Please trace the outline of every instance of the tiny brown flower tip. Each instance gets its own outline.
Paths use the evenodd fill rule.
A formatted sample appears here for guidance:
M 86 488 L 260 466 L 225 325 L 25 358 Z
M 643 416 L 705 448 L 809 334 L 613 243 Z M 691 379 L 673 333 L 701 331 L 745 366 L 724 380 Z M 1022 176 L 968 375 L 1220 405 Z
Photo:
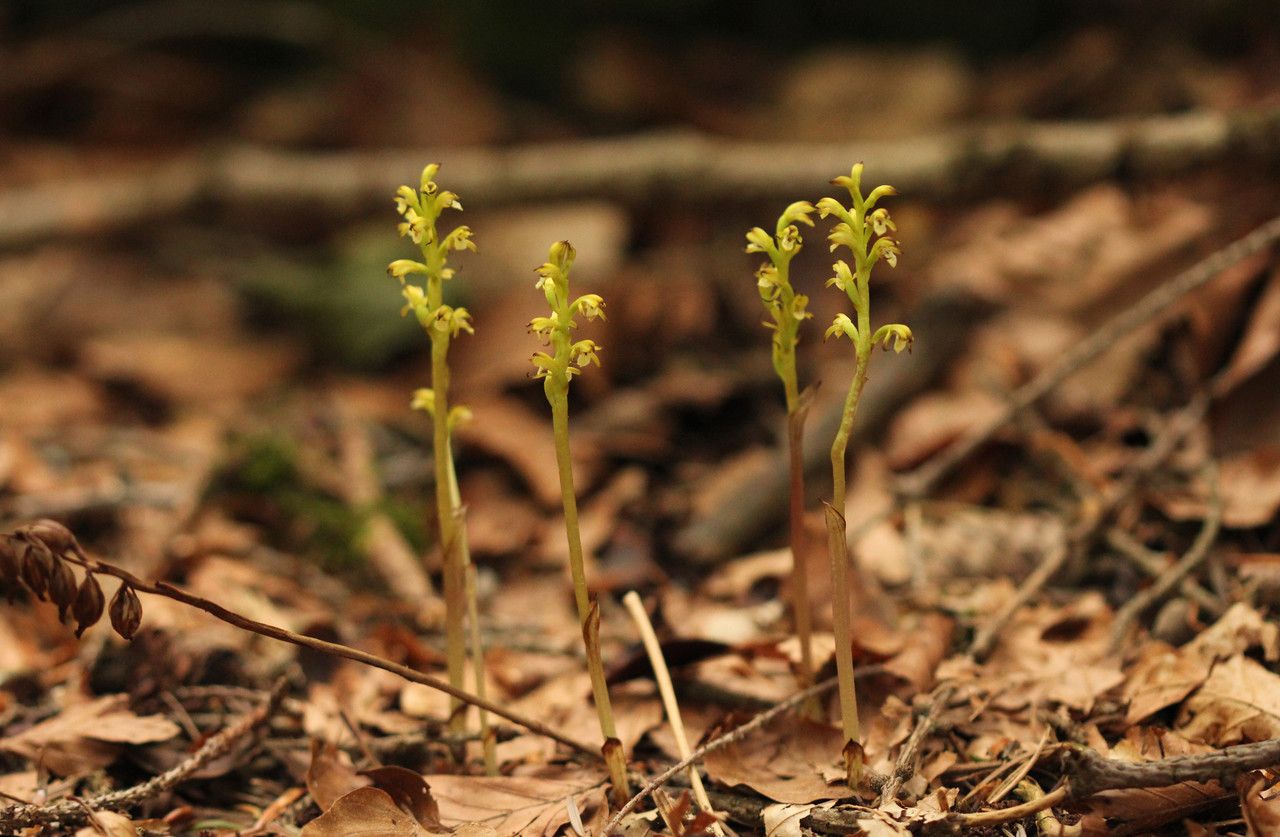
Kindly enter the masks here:
M 110 604 L 109 611 L 110 620 L 113 628 L 124 640 L 131 640 L 140 625 L 142 614 L 140 602 L 136 594 L 128 584 L 121 584 Z
M 87 628 L 98 622 L 104 612 L 105 604 L 104 595 L 98 582 L 93 574 L 89 573 L 81 583 L 72 608 L 72 612 L 77 622 L 76 635 L 78 639 Z

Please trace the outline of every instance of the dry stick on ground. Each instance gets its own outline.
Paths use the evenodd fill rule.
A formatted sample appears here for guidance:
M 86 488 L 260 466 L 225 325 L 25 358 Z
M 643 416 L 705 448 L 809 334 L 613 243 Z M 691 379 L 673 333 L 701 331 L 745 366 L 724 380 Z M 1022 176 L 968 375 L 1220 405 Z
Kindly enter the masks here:
M 600 197 L 637 204 L 684 198 L 717 204 L 729 200 L 781 199 L 826 182 L 830 172 L 847 169 L 850 160 L 864 159 L 905 193 L 941 197 L 973 195 L 974 183 L 1005 192 L 1021 188 L 1035 193 L 1117 177 L 1164 175 L 1230 159 L 1275 160 L 1280 154 L 1280 108 L 1220 113 L 1210 112 L 1086 123 L 1040 123 L 969 128 L 891 141 L 844 143 L 768 143 L 721 139 L 685 132 L 498 148 L 452 148 L 445 153 L 457 190 L 483 205 Z M 192 154 L 124 175 L 64 180 L 0 193 L 0 247 L 22 247 L 49 237 L 104 233 L 187 210 L 199 202 L 223 204 L 265 203 L 356 211 L 375 206 L 426 159 L 437 159 L 445 149 L 293 153 L 249 145 Z
M 261 706 L 245 714 L 240 720 L 209 738 L 199 749 L 173 768 L 131 788 L 102 794 L 83 800 L 62 800 L 46 805 L 20 805 L 0 810 L 0 831 L 7 833 L 13 830 L 40 826 L 67 825 L 84 821 L 89 810 L 126 810 L 180 784 L 210 762 L 225 755 L 238 741 L 268 720 L 278 705 L 287 684 L 281 677 L 268 693 Z
M 598 749 L 589 744 L 577 740 L 539 721 L 516 712 L 502 705 L 453 687 L 448 682 L 387 659 L 344 645 L 293 632 L 276 626 L 250 619 L 227 609 L 210 600 L 194 595 L 166 582 L 149 583 L 123 569 L 93 558 L 81 558 L 68 554 L 67 558 L 87 569 L 120 579 L 139 592 L 165 597 L 201 610 L 230 625 L 256 634 L 391 672 L 406 680 L 428 686 L 463 702 L 488 711 L 530 731 L 561 743 L 595 760 L 601 759 Z
M 1211 461 L 1205 470 L 1210 492 L 1208 508 L 1201 528 L 1196 538 L 1184 556 L 1164 573 L 1148 588 L 1129 599 L 1116 614 L 1112 627 L 1110 645 L 1112 652 L 1118 651 L 1135 619 L 1157 602 L 1164 598 L 1206 560 L 1220 530 L 1223 508 L 1217 469 Z
M 1061 546 L 1041 563 L 1021 584 L 1015 594 L 977 635 L 970 647 L 970 653 L 978 660 L 990 653 L 1001 632 L 1017 610 L 1029 602 L 1068 562 L 1070 558 L 1081 555 L 1111 514 L 1132 495 L 1140 480 L 1172 455 L 1178 443 L 1200 423 L 1207 411 L 1209 400 L 1207 393 L 1200 393 L 1172 418 L 1153 442 L 1112 486 L 1103 498 L 1085 498 L 1079 522 L 1074 526 Z
M 681 757 L 686 759 L 691 752 L 670 673 L 659 641 L 639 595 L 634 591 L 629 591 L 623 598 L 623 603 L 636 626 L 652 668 L 655 680 Z M 709 800 L 697 769 L 690 765 L 688 775 L 695 800 L 704 811 L 714 817 L 716 813 Z M 720 823 L 715 821 L 708 830 L 719 837 L 724 837 L 725 832 Z
M 976 428 L 941 454 L 898 480 L 898 492 L 907 497 L 923 497 L 957 466 L 966 459 L 1020 411 L 1040 400 L 1066 379 L 1103 353 L 1124 336 L 1153 320 L 1187 294 L 1209 282 L 1227 268 L 1261 251 L 1280 239 L 1280 217 L 1276 217 L 1259 226 L 1243 237 L 1216 251 L 1150 292 L 1130 307 L 1114 317 L 1086 339 L 1075 345 L 1016 392 L 1002 411 L 987 422 Z
M 950 698 L 954 691 L 954 687 L 950 685 L 943 685 L 934 692 L 926 709 L 918 715 L 914 728 L 901 749 L 894 765 L 881 790 L 878 805 L 894 800 L 903 783 L 907 781 L 914 775 L 916 758 L 920 748 L 934 728 L 938 711 Z
M 1161 554 L 1150 549 L 1129 533 L 1117 527 L 1109 528 L 1104 536 L 1107 546 L 1151 577 L 1158 578 L 1165 574 L 1168 569 Z M 1227 607 L 1220 598 L 1192 578 L 1184 578 L 1179 585 L 1180 592 L 1198 607 L 1216 619 L 1226 612 Z

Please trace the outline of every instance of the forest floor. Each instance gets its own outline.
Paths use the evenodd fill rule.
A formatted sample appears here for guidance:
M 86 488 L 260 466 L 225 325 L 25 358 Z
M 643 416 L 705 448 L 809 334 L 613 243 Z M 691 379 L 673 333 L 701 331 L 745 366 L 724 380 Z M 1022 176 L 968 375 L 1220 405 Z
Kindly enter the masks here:
M 612 814 L 571 587 L 553 435 L 525 324 L 545 307 L 533 272 L 554 240 L 576 245 L 575 289 L 604 296 L 609 319 L 581 329 L 605 349 L 574 387 L 570 423 L 582 529 L 619 733 L 637 790 L 682 758 L 625 594 L 636 590 L 657 632 L 712 805 L 737 834 L 1280 834 L 1280 281 L 1275 56 L 1226 63 L 1152 44 L 1138 61 L 1121 35 L 1091 30 L 977 71 L 942 50 L 829 51 L 787 64 L 785 81 L 746 105 L 715 86 L 717 44 L 688 48 L 665 66 L 623 36 L 602 37 L 573 68 L 580 100 L 563 112 L 510 98 L 447 57 L 429 85 L 363 42 L 315 74 L 252 85 L 228 58 L 145 38 L 102 52 L 107 24 L 23 43 L 0 87 L 0 107 L 20 125 L 0 156 L 0 531 L 19 534 L 42 517 L 65 523 L 83 546 L 0 580 L 13 600 L 0 607 L 0 832 L 101 834 L 602 834 Z M 848 301 L 833 289 L 821 222 L 792 268 L 815 316 L 801 331 L 801 385 L 814 387 L 806 435 L 806 549 L 817 686 L 804 701 L 787 521 L 785 409 L 743 234 L 797 199 L 817 200 L 854 159 L 805 181 L 804 142 L 864 146 L 869 185 L 892 181 L 902 262 L 875 272 L 873 320 L 911 326 L 913 353 L 876 355 L 851 448 L 846 516 L 854 567 L 854 651 L 868 783 L 860 796 L 845 786 L 834 684 L 831 586 L 822 503 L 832 492 L 828 449 L 854 363 L 849 343 L 820 336 Z M 408 404 L 431 375 L 426 335 L 407 319 L 385 264 L 412 249 L 394 234 L 393 190 L 435 159 L 443 187 L 459 191 L 480 252 L 455 254 L 454 291 L 476 325 L 451 348 L 454 397 L 474 414 L 456 433 L 459 479 L 476 578 L 485 695 L 510 717 L 493 716 L 498 775 L 485 775 L 474 706 L 462 734 L 450 730 L 443 633 L 429 418 Z M 58 584 L 96 568 L 111 600 L 121 579 L 139 592 L 140 624 L 125 597 L 79 639 L 55 607 L 21 592 Z M 680 770 L 622 819 L 619 834 L 708 834 Z M 955 151 L 974 126 L 998 128 L 1004 156 Z M 879 68 L 888 86 L 842 116 L 842 93 Z M 629 129 L 624 141 L 586 139 L 583 112 Z M 666 127 L 719 137 L 722 146 L 645 130 L 666 107 Z M 1037 127 L 1077 119 L 1062 146 Z M 48 530 L 1 542 L 21 561 L 30 544 Z M 894 148 L 950 152 L 939 165 Z M 777 170 L 734 169 L 775 155 Z M 735 72 L 765 75 L 758 53 Z

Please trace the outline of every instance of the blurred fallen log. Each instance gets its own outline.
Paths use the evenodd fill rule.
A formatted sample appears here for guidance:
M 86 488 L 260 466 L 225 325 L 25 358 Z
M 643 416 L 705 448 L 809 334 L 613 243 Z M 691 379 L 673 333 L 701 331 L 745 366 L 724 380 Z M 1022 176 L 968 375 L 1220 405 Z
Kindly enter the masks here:
M 446 164 L 452 185 L 480 206 L 600 196 L 635 205 L 676 199 L 715 204 L 733 200 L 780 199 L 816 191 L 859 158 L 875 168 L 878 179 L 893 182 L 906 195 L 946 198 L 980 193 L 1037 194 L 1120 176 L 1127 178 L 1165 175 L 1230 160 L 1233 165 L 1280 160 L 1280 108 L 1220 113 L 1205 112 L 1100 122 L 1030 123 L 968 128 L 902 140 L 800 144 L 752 142 L 681 132 L 498 148 L 447 148 L 319 153 L 236 146 L 195 153 L 124 175 L 77 178 L 14 189 L 0 195 L 0 247 L 16 248 L 54 237 L 112 232 L 200 205 L 272 204 L 355 214 L 387 203 L 396 186 L 416 176 L 424 163 L 436 159 Z

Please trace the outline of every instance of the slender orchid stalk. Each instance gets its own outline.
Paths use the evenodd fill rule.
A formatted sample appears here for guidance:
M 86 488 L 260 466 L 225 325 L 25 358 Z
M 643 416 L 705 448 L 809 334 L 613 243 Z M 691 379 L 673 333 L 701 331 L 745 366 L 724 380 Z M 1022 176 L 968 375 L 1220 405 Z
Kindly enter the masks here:
M 572 378 L 590 363 L 599 366 L 599 345 L 589 339 L 574 341 L 571 333 L 577 326 L 574 316 L 581 315 L 590 320 L 604 318 L 602 298 L 595 294 L 587 294 L 572 300 L 569 293 L 569 274 L 576 252 L 567 240 L 551 245 L 548 262 L 539 267 L 537 287 L 543 291 L 551 309 L 550 316 L 533 318 L 528 329 L 549 344 L 552 353 L 536 352 L 531 360 L 538 369 L 534 377 L 543 379 L 545 393 L 552 410 L 553 426 L 569 553 L 569 563 L 595 703 L 604 740 L 602 750 L 609 768 L 615 803 L 625 804 L 630 795 L 624 753 L 616 732 L 600 649 L 598 605 L 589 598 L 579 526 L 569 441 L 568 410 L 568 392 Z
M 789 473 L 789 526 L 792 557 L 792 599 L 793 615 L 801 656 L 798 678 L 800 689 L 813 684 L 812 622 L 807 567 L 805 556 L 803 446 L 803 428 L 808 408 L 799 388 L 796 364 L 799 325 L 813 315 L 807 311 L 808 296 L 795 293 L 790 281 L 789 269 L 791 260 L 801 250 L 802 240 L 797 223 L 813 226 L 810 215 L 817 210 L 809 202 L 801 201 L 789 205 L 778 219 L 773 236 L 758 226 L 747 232 L 747 253 L 764 253 L 770 259 L 756 271 L 758 291 L 771 319 L 762 324 L 773 331 L 772 348 L 773 365 L 783 384 L 786 402 Z
M 893 268 L 901 251 L 898 241 L 889 234 L 897 230 L 886 209 L 875 207 L 880 199 L 897 193 L 891 186 L 881 185 L 864 197 L 860 187 L 863 163 L 856 163 L 849 176 L 838 177 L 831 183 L 847 188 L 853 205 L 846 207 L 831 196 L 819 200 L 816 207 L 823 218 L 833 214 L 839 221 L 828 236 L 832 251 L 844 246 L 853 254 L 854 268 L 841 259 L 834 264 L 835 276 L 826 283 L 845 292 L 855 308 L 856 323 L 843 313 L 838 314 L 825 336 L 847 336 L 856 348 L 856 368 L 844 405 L 842 416 L 830 453 L 833 472 L 833 500 L 827 508 L 828 539 L 833 583 L 833 626 L 836 642 L 836 660 L 843 731 L 846 739 L 844 754 L 849 784 L 856 791 L 860 783 L 863 760 L 853 674 L 847 534 L 845 523 L 847 446 L 861 395 L 866 383 L 871 352 L 876 345 L 899 352 L 910 347 L 913 337 L 909 328 L 900 324 L 885 325 L 872 334 L 869 307 L 869 282 L 873 267 L 882 259 Z
M 427 411 L 432 416 L 436 513 L 444 567 L 444 592 L 446 608 L 446 655 L 449 683 L 457 689 L 465 688 L 467 596 L 466 570 L 468 553 L 461 518 L 451 440 L 452 430 L 471 415 L 465 407 L 449 407 L 450 375 L 447 356 L 452 339 L 462 332 L 473 333 L 468 310 L 443 303 L 443 286 L 455 273 L 446 263 L 450 251 L 476 250 L 469 227 L 461 225 L 442 237 L 437 230 L 437 222 L 445 209 L 462 210 L 456 193 L 440 189 L 434 178 L 440 166 L 432 163 L 424 168 L 418 190 L 402 185 L 396 193 L 396 209 L 403 218 L 398 231 L 419 246 L 423 260 L 399 259 L 389 264 L 388 273 L 399 280 L 406 305 L 401 313 L 413 313 L 431 341 L 431 387 L 414 392 L 413 407 Z M 462 705 L 456 700 L 451 703 L 450 728 L 457 733 L 465 730 L 465 719 Z M 423 276 L 422 286 L 408 280 L 415 275 Z

